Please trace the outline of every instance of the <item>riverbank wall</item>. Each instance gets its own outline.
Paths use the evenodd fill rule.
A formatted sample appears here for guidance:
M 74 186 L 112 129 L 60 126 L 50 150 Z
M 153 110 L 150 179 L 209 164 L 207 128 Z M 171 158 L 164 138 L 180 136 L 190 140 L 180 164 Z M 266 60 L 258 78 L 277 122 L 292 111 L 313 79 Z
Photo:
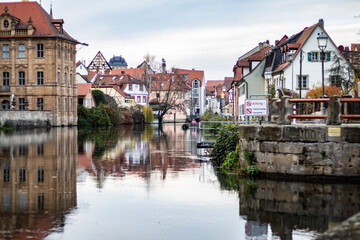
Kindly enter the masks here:
M 255 164 L 260 173 L 279 175 L 300 176 L 335 177 L 360 177 L 360 125 L 343 125 L 339 126 L 321 125 L 244 125 L 239 127 L 240 135 L 240 161 L 242 166 L 248 165 L 244 156 L 245 150 L 254 153 L 256 159 Z

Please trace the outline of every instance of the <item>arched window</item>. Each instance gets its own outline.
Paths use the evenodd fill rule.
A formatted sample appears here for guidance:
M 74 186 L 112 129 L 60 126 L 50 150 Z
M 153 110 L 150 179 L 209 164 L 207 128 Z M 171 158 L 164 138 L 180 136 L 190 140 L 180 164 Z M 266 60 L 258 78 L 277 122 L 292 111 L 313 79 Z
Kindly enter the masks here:
M 192 83 L 192 88 L 199 88 L 199 84 L 200 86 L 199 82 L 200 84 L 199 80 L 196 80 L 196 78 Z
M 2 101 L 1 105 L 1 109 L 4 110 L 10 110 L 10 102 L 7 100 L 3 100 L 5 101 Z

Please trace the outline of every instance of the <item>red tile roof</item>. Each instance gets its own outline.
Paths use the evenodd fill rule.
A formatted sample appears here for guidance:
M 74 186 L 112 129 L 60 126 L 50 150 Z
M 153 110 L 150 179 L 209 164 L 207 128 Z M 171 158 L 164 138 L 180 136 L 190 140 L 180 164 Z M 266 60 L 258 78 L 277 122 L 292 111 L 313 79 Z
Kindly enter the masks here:
M 138 79 L 142 79 L 142 78 L 144 74 L 144 68 L 128 68 L 124 69 L 113 69 L 111 73 L 113 75 L 125 75 L 127 74 L 133 77 Z
M 64 21 L 61 19 L 54 20 L 37 2 L 2 2 L 0 5 L 0 11 L 5 11 L 6 6 L 8 9 L 8 13 L 13 16 L 20 20 L 19 21 L 15 29 L 27 29 L 29 19 L 31 18 L 34 32 L 30 37 L 57 37 L 65 39 L 76 43 L 78 42 L 74 39 L 64 30 L 61 33 L 52 23 L 61 23 Z M 28 37 L 30 36 L 24 35 L 16 35 L 11 37 Z M 2 35 L 0 38 L 8 38 L 8 35 Z
M 185 80 L 180 76 L 176 74 L 166 73 L 158 73 L 160 74 L 155 74 L 152 82 L 151 83 L 151 89 L 154 91 L 169 91 L 169 89 L 173 91 L 189 91 L 191 88 L 189 84 L 185 82 Z
M 200 70 L 191 70 L 183 69 L 173 68 L 172 71 L 176 74 L 182 74 L 180 75 L 188 74 L 189 76 L 189 81 L 188 83 L 191 87 L 193 79 L 194 80 L 197 79 L 200 81 L 200 86 L 202 86 L 202 82 L 204 78 L 204 71 Z
M 78 85 L 77 83 L 78 89 L 78 96 L 85 96 L 90 93 L 91 93 L 91 88 L 92 84 L 90 83 L 79 83 Z
M 95 85 L 112 85 L 131 84 L 142 84 L 144 83 L 140 80 L 129 75 L 98 75 L 93 83 Z
M 286 44 L 291 46 L 292 47 L 297 47 L 297 51 L 295 53 L 293 58 L 295 58 L 297 55 L 301 50 L 303 46 L 306 42 L 315 29 L 318 25 L 319 24 L 315 24 L 311 26 L 304 29 L 300 36 L 296 41 L 296 43 L 290 45 L 291 44 Z M 290 62 L 286 62 L 281 64 L 273 71 L 275 73 L 283 70 L 289 66 L 290 66 Z

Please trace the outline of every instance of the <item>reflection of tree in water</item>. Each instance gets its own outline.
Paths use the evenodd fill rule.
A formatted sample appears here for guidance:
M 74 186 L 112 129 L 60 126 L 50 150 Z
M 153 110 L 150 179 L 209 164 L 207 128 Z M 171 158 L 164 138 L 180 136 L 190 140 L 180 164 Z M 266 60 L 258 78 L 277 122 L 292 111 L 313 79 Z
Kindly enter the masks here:
M 223 190 L 234 191 L 239 191 L 239 176 L 234 174 L 224 173 L 219 169 L 218 171 L 215 171 L 217 178 L 220 184 L 220 188 Z
M 94 143 L 95 147 L 91 164 L 93 172 L 97 179 L 99 188 L 103 186 L 106 176 L 117 177 L 124 177 L 127 175 L 135 174 L 145 179 L 150 182 L 152 174 L 156 171 L 161 174 L 161 178 L 165 181 L 169 167 L 173 170 L 172 175 L 176 176 L 178 171 L 189 167 L 189 159 L 185 157 L 185 134 L 180 125 L 164 125 L 164 129 L 162 128 L 158 129 L 151 125 L 136 125 L 132 127 L 122 126 L 118 128 L 108 128 L 85 131 L 79 134 L 79 150 L 85 142 L 90 140 Z M 184 157 L 179 157 L 182 153 Z M 178 127 L 181 131 L 175 129 Z
M 105 150 L 110 149 L 116 146 L 117 141 L 119 137 L 124 136 L 127 132 L 132 130 L 132 126 L 127 126 L 123 128 L 121 128 L 125 130 L 121 131 L 120 132 L 118 128 L 110 127 L 88 128 L 79 129 L 78 137 L 79 147 L 80 148 L 83 146 L 84 142 L 89 140 L 95 143 L 95 147 L 93 155 L 94 159 L 99 158 L 104 154 Z

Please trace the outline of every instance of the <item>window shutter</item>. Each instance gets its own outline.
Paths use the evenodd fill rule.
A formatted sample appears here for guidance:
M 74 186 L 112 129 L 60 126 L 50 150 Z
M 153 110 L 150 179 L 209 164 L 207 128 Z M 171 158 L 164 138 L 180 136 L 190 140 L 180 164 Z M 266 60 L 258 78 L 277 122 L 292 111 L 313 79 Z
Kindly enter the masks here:
M 312 52 L 308 52 L 308 61 L 311 61 L 312 60 L 311 53 Z
M 326 55 L 327 53 L 327 61 L 331 61 L 331 52 L 327 52 Z

